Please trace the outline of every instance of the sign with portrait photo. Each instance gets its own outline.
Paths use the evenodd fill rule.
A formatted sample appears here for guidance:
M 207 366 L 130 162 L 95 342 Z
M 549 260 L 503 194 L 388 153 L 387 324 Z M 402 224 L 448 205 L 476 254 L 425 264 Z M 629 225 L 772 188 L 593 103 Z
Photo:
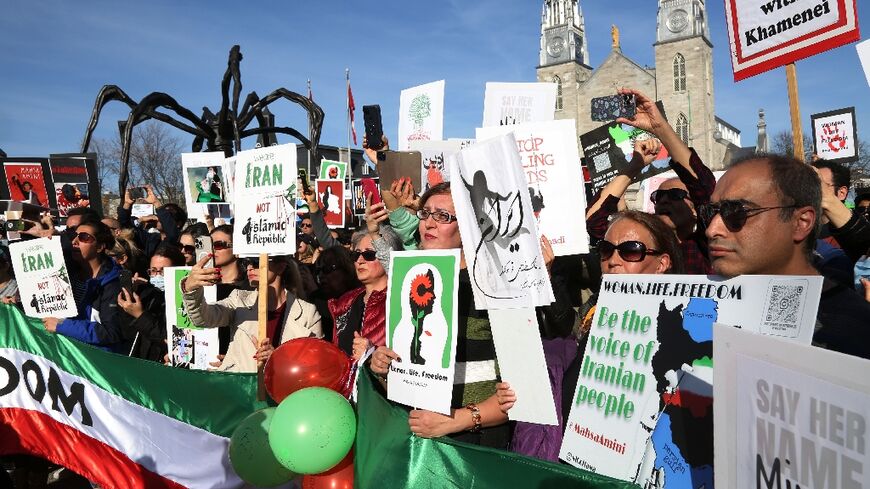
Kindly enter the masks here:
M 226 189 L 229 182 L 225 175 L 224 160 L 224 152 L 201 152 L 199 153 L 183 153 L 181 158 L 185 200 L 189 217 L 202 221 L 208 213 L 208 204 L 225 203 L 230 202 Z
M 95 154 L 58 154 L 49 156 L 49 160 L 57 207 L 60 217 L 65 218 L 70 210 L 81 207 L 89 207 L 100 213 L 102 212 L 102 202 L 99 181 L 96 176 L 96 167 Z
M 181 281 L 190 274 L 191 267 L 164 267 L 165 288 L 165 298 L 167 333 L 167 342 L 169 346 L 169 355 L 170 361 L 173 366 L 199 370 L 205 370 L 211 368 L 210 363 L 218 361 L 219 345 L 218 328 L 199 328 L 193 325 L 185 308 L 181 288 Z M 216 302 L 216 286 L 210 286 L 203 289 L 205 302 L 210 303 Z
M 352 193 L 351 200 L 354 215 L 365 215 L 366 205 L 366 196 L 371 194 L 372 198 L 371 203 L 374 204 L 382 202 L 379 187 L 379 178 L 361 178 L 352 181 Z
M 297 153 L 295 144 L 285 144 L 242 151 L 236 154 L 234 202 L 234 232 L 233 236 L 234 252 L 241 256 L 256 256 L 262 253 L 277 255 L 292 255 L 296 252 L 295 233 L 296 217 Z
M 449 158 L 449 166 L 452 179 L 451 190 L 475 302 L 476 309 L 511 309 L 549 305 L 554 301 L 553 291 L 543 258 L 539 232 L 514 133 L 509 133 L 470 146 Z
M 39 162 L 5 162 L 3 165 L 5 172 L 5 176 L 9 191 L 10 200 L 21 202 L 25 202 L 43 207 L 51 207 L 46 186 L 45 176 L 43 170 L 43 164 Z
M 458 282 L 460 250 L 445 250 L 393 252 L 390 257 L 389 284 L 387 288 L 386 345 L 397 353 L 400 359 L 391 362 L 387 392 L 388 399 L 408 406 L 450 415 L 458 329 Z
M 78 313 L 68 271 L 59 239 L 40 238 L 12 243 L 9 246 L 12 263 L 19 289 L 19 293 L 26 315 L 37 318 L 53 317 L 58 318 L 74 318 Z

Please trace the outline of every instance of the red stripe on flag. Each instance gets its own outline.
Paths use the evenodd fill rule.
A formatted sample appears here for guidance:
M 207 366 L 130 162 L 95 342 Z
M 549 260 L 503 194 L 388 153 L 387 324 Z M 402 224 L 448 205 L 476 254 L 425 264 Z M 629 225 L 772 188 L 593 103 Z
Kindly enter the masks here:
M 354 146 L 357 144 L 357 135 L 355 129 L 354 114 L 355 108 L 355 104 L 351 88 L 349 81 L 348 82 L 348 107 L 350 120 L 351 124 L 351 128 Z
M 40 412 L 18 408 L 1 408 L 0 413 L 0 454 L 33 454 L 70 469 L 103 487 L 112 488 L 160 488 L 183 489 L 182 485 L 153 473 L 127 457 L 127 455 L 89 436 L 74 428 L 59 422 Z

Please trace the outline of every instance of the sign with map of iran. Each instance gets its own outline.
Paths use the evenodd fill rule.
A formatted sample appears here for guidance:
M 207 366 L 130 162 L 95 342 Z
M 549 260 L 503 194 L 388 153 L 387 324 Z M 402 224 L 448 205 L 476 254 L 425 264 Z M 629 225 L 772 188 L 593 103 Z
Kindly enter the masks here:
M 767 71 L 838 47 L 851 42 L 858 41 L 860 37 L 856 7 L 857 0 L 725 0 L 726 25 L 729 36 L 734 79 L 738 81 Z
M 58 318 L 74 318 L 78 313 L 70 281 L 61 246 L 60 239 L 39 238 L 9 244 L 9 249 L 21 299 L 26 315 L 37 318 L 53 317 Z
M 870 454 L 867 441 L 870 416 L 870 364 L 867 360 L 819 348 L 755 335 L 719 324 L 714 327 L 716 363 L 715 380 L 715 436 L 716 486 L 722 488 L 799 489 L 841 489 L 870 487 Z
M 692 275 L 604 275 L 559 457 L 578 467 L 620 479 L 658 487 L 713 487 L 712 398 L 713 358 L 712 325 L 716 322 L 738 327 L 744 330 L 809 345 L 813 335 L 822 283 L 821 276 L 743 276 L 728 280 Z

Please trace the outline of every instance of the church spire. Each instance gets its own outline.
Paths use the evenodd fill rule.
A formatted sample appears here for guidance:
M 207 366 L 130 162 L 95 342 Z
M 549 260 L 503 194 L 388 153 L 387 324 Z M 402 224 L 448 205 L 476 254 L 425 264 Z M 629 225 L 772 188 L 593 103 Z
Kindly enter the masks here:
M 573 61 L 588 66 L 589 60 L 585 32 L 585 24 L 578 0 L 544 0 L 542 9 L 541 24 L 541 37 L 540 66 L 563 63 Z
M 766 122 L 764 119 L 764 110 L 759 108 L 759 120 L 757 126 L 758 130 L 757 137 L 756 153 L 769 153 L 768 140 L 766 130 Z

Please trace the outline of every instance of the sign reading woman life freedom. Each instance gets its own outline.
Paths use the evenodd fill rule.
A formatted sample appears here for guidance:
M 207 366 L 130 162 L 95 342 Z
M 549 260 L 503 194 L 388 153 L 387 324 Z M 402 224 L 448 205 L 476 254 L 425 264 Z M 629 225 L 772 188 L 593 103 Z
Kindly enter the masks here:
M 392 252 L 390 260 L 389 285 L 387 291 L 386 323 L 387 327 L 386 344 L 398 354 L 400 360 L 392 361 L 389 374 L 388 398 L 393 401 L 420 409 L 425 409 L 450 415 L 456 351 L 458 320 L 457 304 L 460 251 L 454 250 Z
M 236 156 L 236 166 L 234 174 L 235 184 L 234 196 L 235 200 L 235 215 L 233 241 L 235 254 L 243 256 L 254 256 L 264 253 L 279 255 L 291 255 L 295 253 L 295 214 L 297 173 L 296 144 L 285 144 L 260 148 L 239 152 Z

